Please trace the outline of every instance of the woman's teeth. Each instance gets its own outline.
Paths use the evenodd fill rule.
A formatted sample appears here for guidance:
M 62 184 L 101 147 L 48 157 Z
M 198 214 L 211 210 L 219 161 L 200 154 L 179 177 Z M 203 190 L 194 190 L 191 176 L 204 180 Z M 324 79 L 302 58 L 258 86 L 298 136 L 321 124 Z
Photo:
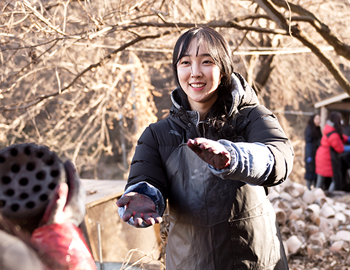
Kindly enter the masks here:
M 193 87 L 196 88 L 200 88 L 204 86 L 206 84 L 189 84 Z

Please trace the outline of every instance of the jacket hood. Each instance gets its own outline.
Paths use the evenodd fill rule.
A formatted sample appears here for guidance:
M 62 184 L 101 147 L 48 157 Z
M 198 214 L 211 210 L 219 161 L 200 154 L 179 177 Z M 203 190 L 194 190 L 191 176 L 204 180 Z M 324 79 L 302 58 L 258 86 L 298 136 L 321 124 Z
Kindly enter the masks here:
M 233 87 L 231 91 L 232 101 L 230 109 L 228 116 L 233 116 L 231 115 L 244 107 L 249 106 L 254 106 L 259 105 L 259 101 L 257 96 L 255 92 L 248 84 L 244 78 L 238 73 L 234 73 L 231 75 L 232 81 L 232 85 Z M 178 94 L 179 88 L 174 89 L 171 94 L 171 99 L 173 104 L 173 108 L 179 111 L 182 105 L 181 100 Z
M 335 131 L 335 127 L 334 129 L 332 122 L 327 121 L 327 122 L 323 129 L 323 134 L 326 135 L 333 131 Z

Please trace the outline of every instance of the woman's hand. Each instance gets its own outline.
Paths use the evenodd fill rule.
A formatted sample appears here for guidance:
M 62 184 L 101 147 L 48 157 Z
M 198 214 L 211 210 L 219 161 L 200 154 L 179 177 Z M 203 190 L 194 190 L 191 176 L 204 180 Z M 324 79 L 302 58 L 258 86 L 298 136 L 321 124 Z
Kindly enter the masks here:
M 231 160 L 231 156 L 228 150 L 221 144 L 215 141 L 204 138 L 197 138 L 193 139 L 189 139 L 187 143 L 188 147 L 189 147 L 203 160 L 207 163 L 211 165 L 215 168 L 220 170 L 225 168 L 230 165 Z
M 118 207 L 122 207 L 126 206 L 126 209 L 124 213 L 122 219 L 127 222 L 132 216 L 133 218 L 135 227 L 140 227 L 143 221 L 147 224 L 151 225 L 162 222 L 162 219 L 156 211 L 155 209 L 155 205 L 151 198 L 145 195 L 135 192 L 131 192 L 126 194 L 116 202 Z

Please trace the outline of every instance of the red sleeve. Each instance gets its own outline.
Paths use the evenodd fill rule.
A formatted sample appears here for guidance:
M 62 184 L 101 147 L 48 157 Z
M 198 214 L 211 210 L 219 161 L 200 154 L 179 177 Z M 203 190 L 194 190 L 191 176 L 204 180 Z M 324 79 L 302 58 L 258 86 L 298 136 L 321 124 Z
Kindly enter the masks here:
M 34 231 L 31 237 L 31 241 L 38 246 L 38 248 L 42 251 L 44 256 L 48 258 L 48 261 L 53 261 L 52 265 L 45 265 L 52 270 L 56 269 L 79 270 L 97 270 L 96 265 L 85 240 L 81 230 L 72 223 L 68 223 L 66 224 L 53 224 L 40 227 Z
M 329 142 L 331 147 L 338 153 L 342 153 L 344 150 L 344 141 L 343 143 L 342 139 L 338 133 L 334 133 L 330 135 L 328 139 Z

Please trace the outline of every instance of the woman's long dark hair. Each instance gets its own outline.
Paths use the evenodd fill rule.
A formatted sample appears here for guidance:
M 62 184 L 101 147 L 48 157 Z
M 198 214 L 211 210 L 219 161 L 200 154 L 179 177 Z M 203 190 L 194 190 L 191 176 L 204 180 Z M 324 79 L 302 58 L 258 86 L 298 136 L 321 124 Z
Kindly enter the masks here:
M 319 115 L 317 114 L 315 114 L 311 116 L 308 121 L 307 126 L 310 130 L 311 131 L 310 136 L 311 134 L 311 138 L 314 142 L 314 140 L 320 140 L 322 135 L 321 131 L 320 126 L 316 126 L 314 122 L 315 117 Z
M 342 140 L 343 138 L 343 134 L 341 126 L 341 122 L 342 116 L 339 112 L 337 112 L 334 111 L 329 114 L 328 119 L 329 120 L 333 123 L 335 130 L 339 135 Z
M 175 77 L 177 83 L 182 104 L 186 110 L 190 110 L 190 106 L 186 94 L 182 89 L 178 80 L 177 67 L 179 61 L 188 51 L 189 46 L 192 40 L 195 38 L 197 39 L 197 52 L 199 51 L 199 47 L 202 45 L 206 46 L 209 54 L 213 59 L 220 70 L 222 76 L 220 85 L 218 87 L 218 98 L 210 110 L 207 117 L 207 121 L 209 125 L 209 137 L 216 139 L 227 137 L 232 130 L 231 121 L 230 117 L 228 116 L 232 100 L 231 92 L 233 87 L 231 76 L 234 70 L 234 65 L 231 56 L 229 46 L 224 37 L 213 29 L 208 27 L 197 27 L 189 30 L 179 37 L 175 45 L 173 53 L 173 60 L 172 64 Z

